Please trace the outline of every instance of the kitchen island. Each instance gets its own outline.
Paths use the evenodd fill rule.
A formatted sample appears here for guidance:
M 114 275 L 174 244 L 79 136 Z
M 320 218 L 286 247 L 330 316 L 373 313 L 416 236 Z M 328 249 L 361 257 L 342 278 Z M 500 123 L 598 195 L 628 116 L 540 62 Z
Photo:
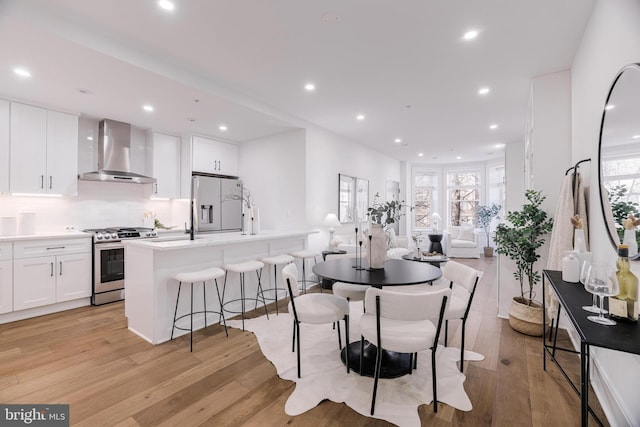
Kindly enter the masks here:
M 154 345 L 170 340 L 178 287 L 178 283 L 170 278 L 176 273 L 193 271 L 213 267 L 222 267 L 227 264 L 284 254 L 307 248 L 309 235 L 318 232 L 306 230 L 289 232 L 275 231 L 265 231 L 256 235 L 241 235 L 240 232 L 197 235 L 195 240 L 184 239 L 163 241 L 147 240 L 135 240 L 127 241 L 125 251 L 125 314 L 128 319 L 128 329 Z M 229 276 L 226 289 L 225 301 L 240 298 L 239 281 L 238 276 L 234 274 Z M 207 304 L 209 310 L 217 311 L 219 306 L 214 288 L 207 284 Z M 178 314 L 189 312 L 189 287 L 183 287 Z M 197 284 L 194 288 L 194 311 L 202 311 L 202 284 Z M 257 289 L 257 277 L 253 274 L 246 274 L 246 287 L 247 295 L 253 295 Z M 261 280 L 263 287 L 268 288 L 272 287 L 273 273 L 265 268 Z M 194 316 L 194 330 L 204 327 L 204 316 Z M 217 322 L 219 318 L 209 315 L 208 324 Z M 239 302 L 236 307 L 230 304 L 229 309 L 239 311 Z M 224 279 L 219 279 L 218 283 L 221 293 Z M 175 336 L 189 332 L 176 330 Z

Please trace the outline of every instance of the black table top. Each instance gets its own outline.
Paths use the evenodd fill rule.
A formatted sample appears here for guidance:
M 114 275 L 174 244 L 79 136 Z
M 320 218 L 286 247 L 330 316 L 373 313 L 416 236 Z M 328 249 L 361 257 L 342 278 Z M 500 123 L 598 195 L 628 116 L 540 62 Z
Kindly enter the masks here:
M 544 273 L 575 328 L 583 341 L 590 345 L 636 354 L 640 354 L 640 324 L 616 319 L 618 325 L 610 326 L 602 325 L 589 321 L 586 316 L 594 315 L 580 308 L 592 304 L 592 294 L 585 290 L 583 285 L 579 283 L 569 283 L 562 280 L 560 271 L 544 270 Z
M 440 269 L 427 263 L 419 263 L 396 259 L 388 260 L 385 264 L 384 269 L 372 270 L 356 270 L 353 266 L 356 260 L 355 258 L 344 258 L 326 261 L 313 266 L 313 273 L 322 278 L 354 284 L 372 285 L 378 287 L 384 286 L 405 285 L 411 285 L 429 282 L 438 279 L 442 273 Z M 363 258 L 363 267 L 368 267 L 366 260 Z

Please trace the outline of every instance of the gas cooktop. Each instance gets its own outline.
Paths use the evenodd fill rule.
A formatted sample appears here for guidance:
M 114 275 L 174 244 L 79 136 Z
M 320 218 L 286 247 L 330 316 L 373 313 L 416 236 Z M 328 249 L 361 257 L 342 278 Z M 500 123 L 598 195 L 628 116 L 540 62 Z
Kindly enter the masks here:
M 152 238 L 157 236 L 155 229 L 142 227 L 106 227 L 108 228 L 90 229 L 83 230 L 84 232 L 93 233 L 96 243 L 103 241 L 111 241 L 127 239 L 146 238 Z

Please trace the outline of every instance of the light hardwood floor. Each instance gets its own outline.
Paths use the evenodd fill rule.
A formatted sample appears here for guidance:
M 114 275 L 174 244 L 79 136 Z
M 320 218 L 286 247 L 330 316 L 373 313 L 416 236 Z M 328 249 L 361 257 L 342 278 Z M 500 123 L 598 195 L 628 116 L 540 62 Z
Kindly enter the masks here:
M 230 328 L 228 339 L 219 325 L 194 334 L 194 353 L 189 352 L 188 335 L 158 346 L 149 344 L 127 330 L 123 302 L 97 307 L 88 307 L 8 324 L 0 325 L 0 403 L 70 403 L 71 424 L 81 426 L 129 426 L 200 425 L 223 426 L 387 426 L 386 422 L 359 415 L 345 405 L 326 401 L 303 415 L 292 417 L 284 414 L 284 405 L 295 384 L 278 378 L 274 368 L 263 356 L 253 334 Z M 485 361 L 467 363 L 465 387 L 473 405 L 473 411 L 461 412 L 441 403 L 438 414 L 433 414 L 432 405 L 423 405 L 418 409 L 423 426 L 579 426 L 579 400 L 552 362 L 542 371 L 542 340 L 515 333 L 505 320 L 496 318 L 495 259 L 459 260 L 484 271 L 467 325 L 467 348 L 485 355 Z M 561 355 L 576 379 L 579 366 L 577 355 Z M 459 346 L 459 322 L 450 322 L 450 345 Z M 591 402 L 597 405 L 593 392 Z

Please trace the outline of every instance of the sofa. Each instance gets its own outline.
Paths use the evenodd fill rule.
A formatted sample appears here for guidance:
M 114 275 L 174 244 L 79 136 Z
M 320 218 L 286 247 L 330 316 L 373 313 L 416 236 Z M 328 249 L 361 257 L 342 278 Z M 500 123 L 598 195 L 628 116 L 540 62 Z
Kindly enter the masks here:
M 399 259 L 410 252 L 409 245 L 409 238 L 405 236 L 396 236 L 395 233 L 387 231 L 387 243 L 388 247 L 387 252 L 387 259 Z M 356 240 L 355 233 L 351 233 L 350 235 L 344 234 L 335 234 L 333 239 L 337 250 L 344 250 L 348 253 L 356 253 Z M 366 245 L 363 242 L 363 252 Z
M 480 258 L 480 254 L 482 250 L 479 231 L 474 229 L 473 225 L 464 225 L 460 226 L 450 226 L 443 234 L 443 247 L 446 255 L 451 258 Z

